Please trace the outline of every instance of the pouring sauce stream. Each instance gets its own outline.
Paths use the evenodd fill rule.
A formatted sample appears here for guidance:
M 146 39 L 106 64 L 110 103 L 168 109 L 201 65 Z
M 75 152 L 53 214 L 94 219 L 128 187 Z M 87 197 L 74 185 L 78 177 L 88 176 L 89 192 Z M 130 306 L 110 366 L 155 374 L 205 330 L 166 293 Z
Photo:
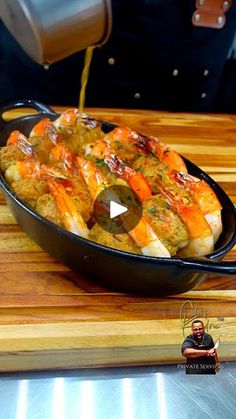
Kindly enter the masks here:
M 81 86 L 79 100 L 79 112 L 82 113 L 85 105 L 85 93 L 89 75 L 90 66 L 93 54 L 93 50 L 95 49 L 95 46 L 90 46 L 86 49 L 85 54 L 85 56 L 84 65 L 81 77 Z

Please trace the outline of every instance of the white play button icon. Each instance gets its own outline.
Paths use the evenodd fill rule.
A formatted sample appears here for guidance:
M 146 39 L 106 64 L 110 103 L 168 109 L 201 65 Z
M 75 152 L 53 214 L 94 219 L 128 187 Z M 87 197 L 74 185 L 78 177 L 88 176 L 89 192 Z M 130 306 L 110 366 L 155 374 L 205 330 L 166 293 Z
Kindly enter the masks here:
M 128 208 L 115 202 L 116 201 L 110 201 L 110 218 L 112 219 L 118 216 L 127 212 L 128 210 Z
M 109 233 L 116 234 L 125 234 L 133 229 L 139 222 L 142 216 L 142 204 L 134 192 L 129 187 L 121 185 L 114 185 L 104 189 L 99 193 L 94 202 L 93 209 L 94 216 L 97 223 L 103 229 Z

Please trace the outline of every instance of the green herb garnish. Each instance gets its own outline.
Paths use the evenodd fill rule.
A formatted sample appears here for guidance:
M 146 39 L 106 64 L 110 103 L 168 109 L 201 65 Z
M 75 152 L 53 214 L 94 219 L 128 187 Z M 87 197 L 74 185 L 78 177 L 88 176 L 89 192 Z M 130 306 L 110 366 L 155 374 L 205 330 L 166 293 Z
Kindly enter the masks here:
M 104 167 L 108 167 L 108 166 L 104 160 L 105 159 L 100 158 L 96 158 L 96 163 L 99 164 Z
M 149 212 L 153 215 L 155 215 L 157 213 L 157 209 L 155 207 L 151 207 L 149 210 Z

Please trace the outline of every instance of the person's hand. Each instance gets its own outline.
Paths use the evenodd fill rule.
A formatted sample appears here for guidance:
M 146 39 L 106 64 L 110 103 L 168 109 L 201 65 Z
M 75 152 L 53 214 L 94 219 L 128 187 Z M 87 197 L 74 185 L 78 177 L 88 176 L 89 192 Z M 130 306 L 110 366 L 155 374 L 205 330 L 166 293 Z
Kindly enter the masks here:
M 220 364 L 218 361 L 215 365 L 215 369 L 216 373 L 220 371 Z
M 212 348 L 208 350 L 207 356 L 215 356 L 215 350 L 216 349 Z

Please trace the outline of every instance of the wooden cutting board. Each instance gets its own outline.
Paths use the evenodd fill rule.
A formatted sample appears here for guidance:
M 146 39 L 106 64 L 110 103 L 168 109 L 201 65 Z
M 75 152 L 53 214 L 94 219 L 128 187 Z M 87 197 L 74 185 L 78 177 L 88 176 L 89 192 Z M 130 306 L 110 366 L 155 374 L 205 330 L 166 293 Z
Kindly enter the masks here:
M 35 370 L 92 366 L 142 365 L 164 363 L 181 363 L 185 362 L 180 353 L 180 347 L 184 337 L 189 334 L 191 321 L 196 318 L 200 318 L 204 321 L 207 331 L 215 338 L 220 337 L 221 341 L 218 353 L 221 360 L 236 360 L 236 276 L 211 275 L 198 289 L 184 294 L 167 298 L 144 298 L 110 291 L 99 284 L 83 277 L 58 262 L 38 247 L 18 226 L 5 204 L 4 199 L 1 195 L 0 212 L 0 371 Z M 157 136 L 210 174 L 223 188 L 236 204 L 236 116 L 222 115 L 177 114 L 149 111 L 97 109 L 87 109 L 87 113 L 95 117 L 121 125 L 126 125 L 144 134 Z M 25 115 L 25 110 L 10 111 L 5 115 L 6 119 Z M 233 249 L 225 260 L 236 260 L 236 249 Z

